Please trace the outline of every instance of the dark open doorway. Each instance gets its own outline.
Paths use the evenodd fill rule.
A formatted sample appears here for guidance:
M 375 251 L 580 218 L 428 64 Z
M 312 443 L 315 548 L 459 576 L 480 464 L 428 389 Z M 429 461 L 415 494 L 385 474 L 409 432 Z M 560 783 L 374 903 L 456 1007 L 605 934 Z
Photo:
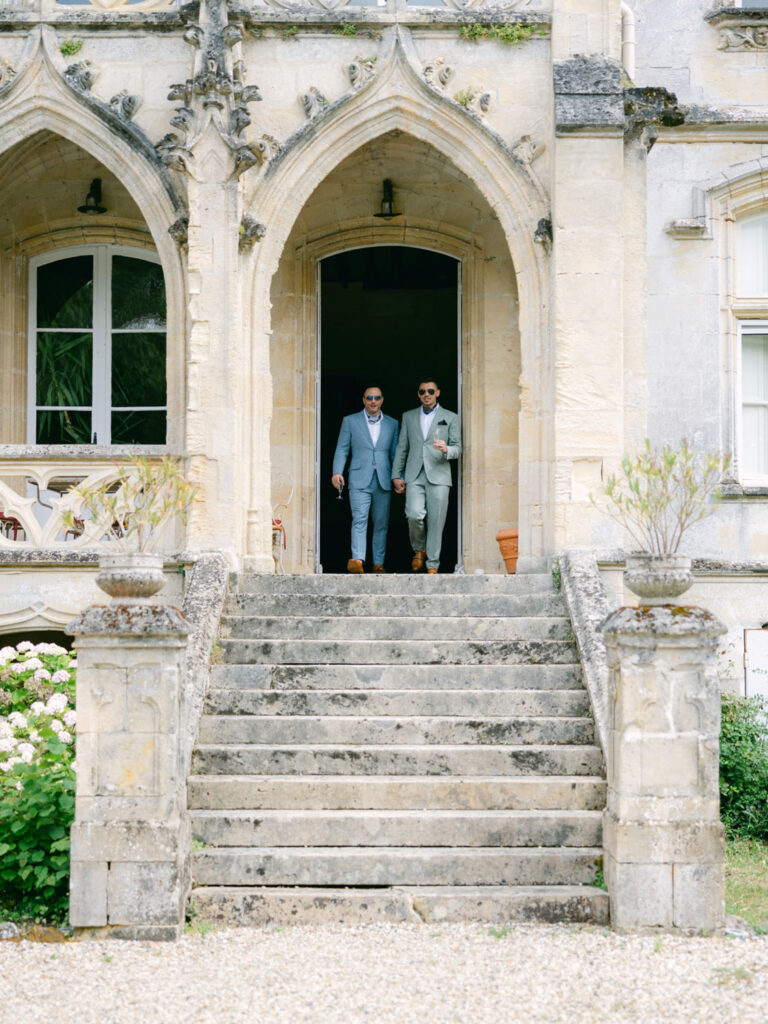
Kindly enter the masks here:
M 350 514 L 347 496 L 340 502 L 330 482 L 333 457 L 342 417 L 361 410 L 364 387 L 378 383 L 385 397 L 383 411 L 400 422 L 403 412 L 418 405 L 417 384 L 427 376 L 436 376 L 441 388 L 440 405 L 459 413 L 459 283 L 460 263 L 456 259 L 430 250 L 401 246 L 377 246 L 347 251 L 321 260 L 320 282 L 321 335 L 319 359 L 320 370 L 319 479 L 319 564 L 324 572 L 344 572 L 350 553 Z M 386 568 L 391 572 L 409 572 L 411 555 L 404 513 L 404 497 L 392 494 Z M 443 539 L 440 572 L 452 572 L 458 561 L 459 482 L 455 462 L 451 501 Z

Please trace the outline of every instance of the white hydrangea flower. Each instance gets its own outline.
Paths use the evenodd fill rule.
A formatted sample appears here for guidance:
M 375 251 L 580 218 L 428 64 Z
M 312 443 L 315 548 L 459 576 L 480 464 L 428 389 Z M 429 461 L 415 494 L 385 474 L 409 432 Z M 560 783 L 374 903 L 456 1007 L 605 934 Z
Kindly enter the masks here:
M 76 668 L 78 663 L 77 658 L 73 658 L 70 660 L 69 667 L 72 668 Z
M 31 651 L 35 649 L 35 645 L 29 641 L 23 641 L 16 645 L 16 650 L 20 652 Z
M 58 738 L 62 743 L 67 744 L 72 743 L 72 737 L 70 733 L 63 729 L 58 732 Z
M 59 656 L 63 655 L 68 654 L 68 650 L 63 647 L 54 643 L 47 644 L 47 653 L 52 656 Z
M 12 736 L 14 731 L 10 724 L 4 718 L 0 718 L 0 739 L 8 738 Z
M 34 676 L 35 681 L 47 681 L 51 679 L 51 674 L 49 670 L 43 667 L 35 671 Z
M 17 662 L 11 665 L 11 671 L 15 674 L 23 674 L 29 670 L 29 665 L 24 662 Z
M 18 745 L 17 752 L 21 759 L 25 763 L 30 763 L 32 760 L 35 752 L 32 744 L 28 743 L 22 743 Z
M 35 657 L 30 657 L 20 664 L 24 665 L 23 666 L 24 670 L 28 670 L 33 669 L 37 670 L 44 667 L 42 663 L 39 658 Z
M 56 684 L 68 682 L 71 677 L 69 672 L 63 669 L 60 669 L 55 672 L 52 677 L 52 682 Z
M 17 729 L 25 729 L 29 726 L 26 717 L 18 711 L 13 711 L 8 717 L 8 722 Z
M 75 710 L 67 710 L 63 715 L 63 720 L 67 728 L 71 728 L 75 726 L 77 719 L 77 714 Z
M 71 764 L 72 770 L 76 773 L 78 769 L 77 762 L 74 758 Z
M 45 710 L 49 714 L 58 714 L 62 712 L 67 708 L 68 702 L 68 698 L 66 694 L 56 692 L 48 699 Z
M 17 744 L 17 740 L 12 737 L 7 737 L 0 739 L 0 752 L 10 752 L 15 748 Z
M 17 780 L 15 784 L 15 788 L 19 791 L 22 792 L 24 787 L 21 781 Z
M 30 709 L 32 713 L 38 715 L 45 712 L 45 703 L 41 701 L 34 701 L 31 706 Z
M 15 658 L 17 654 L 16 648 L 9 646 L 4 646 L 0 651 L 0 656 L 4 658 L 6 661 Z
M 40 741 L 40 735 L 37 729 L 32 729 L 29 733 L 29 740 L 33 743 Z
M 62 722 L 57 719 L 53 719 L 50 723 L 50 727 L 54 732 L 59 733 L 64 729 Z
M 11 761 L 4 761 L 0 763 L 0 771 L 9 772 L 13 766 Z

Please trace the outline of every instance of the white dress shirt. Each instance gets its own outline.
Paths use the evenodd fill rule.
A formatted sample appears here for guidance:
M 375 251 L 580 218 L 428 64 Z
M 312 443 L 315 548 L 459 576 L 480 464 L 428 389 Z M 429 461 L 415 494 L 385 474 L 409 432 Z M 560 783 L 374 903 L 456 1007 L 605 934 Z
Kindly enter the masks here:
M 381 411 L 376 418 L 371 418 L 365 410 L 366 419 L 372 442 L 374 447 L 376 446 L 380 435 L 382 419 L 382 415 Z
M 422 406 L 421 413 L 421 424 L 423 439 L 426 440 L 434 418 L 439 408 L 439 404 L 436 403 L 435 407 L 432 410 L 428 411 Z

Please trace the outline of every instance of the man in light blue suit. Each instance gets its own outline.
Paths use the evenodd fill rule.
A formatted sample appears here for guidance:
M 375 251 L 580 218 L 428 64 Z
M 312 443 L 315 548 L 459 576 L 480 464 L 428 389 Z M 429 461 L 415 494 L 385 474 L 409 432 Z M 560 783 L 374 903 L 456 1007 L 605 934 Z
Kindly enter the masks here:
M 332 485 L 339 491 L 345 486 L 344 470 L 349 457 L 349 493 L 352 516 L 351 539 L 351 557 L 346 565 L 349 573 L 363 573 L 366 553 L 368 519 L 370 513 L 373 522 L 372 551 L 374 573 L 384 573 L 391 492 L 391 469 L 399 432 L 397 421 L 382 413 L 383 394 L 380 387 L 371 385 L 364 390 L 363 397 L 364 408 L 361 412 L 344 417 L 338 439 L 333 461 Z

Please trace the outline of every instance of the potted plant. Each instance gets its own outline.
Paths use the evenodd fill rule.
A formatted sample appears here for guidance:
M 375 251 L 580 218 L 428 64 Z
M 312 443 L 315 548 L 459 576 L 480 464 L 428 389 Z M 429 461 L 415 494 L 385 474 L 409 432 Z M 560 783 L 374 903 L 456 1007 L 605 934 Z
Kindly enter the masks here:
M 164 585 L 163 556 L 152 550 L 162 529 L 177 516 L 185 520 L 197 490 L 183 477 L 177 459 L 165 456 L 158 463 L 141 456 L 131 456 L 105 484 L 93 487 L 82 485 L 74 489 L 72 495 L 80 500 L 84 517 L 76 518 L 72 509 L 62 512 L 62 521 L 68 530 L 80 533 L 86 528 L 101 541 L 106 539 L 111 551 L 105 551 L 100 558 L 100 571 L 96 579 L 97 585 L 115 600 L 143 600 L 159 592 Z
M 643 452 L 634 459 L 625 456 L 622 461 L 622 474 L 611 474 L 601 490 L 608 501 L 607 513 L 620 523 L 640 549 L 627 555 L 624 579 L 628 588 L 647 605 L 664 604 L 684 593 L 692 584 L 691 558 L 678 553 L 685 532 L 694 524 L 712 514 L 720 500 L 720 480 L 731 459 L 708 453 L 698 458 L 685 438 L 676 449 L 667 444 L 657 450 L 646 437 Z

